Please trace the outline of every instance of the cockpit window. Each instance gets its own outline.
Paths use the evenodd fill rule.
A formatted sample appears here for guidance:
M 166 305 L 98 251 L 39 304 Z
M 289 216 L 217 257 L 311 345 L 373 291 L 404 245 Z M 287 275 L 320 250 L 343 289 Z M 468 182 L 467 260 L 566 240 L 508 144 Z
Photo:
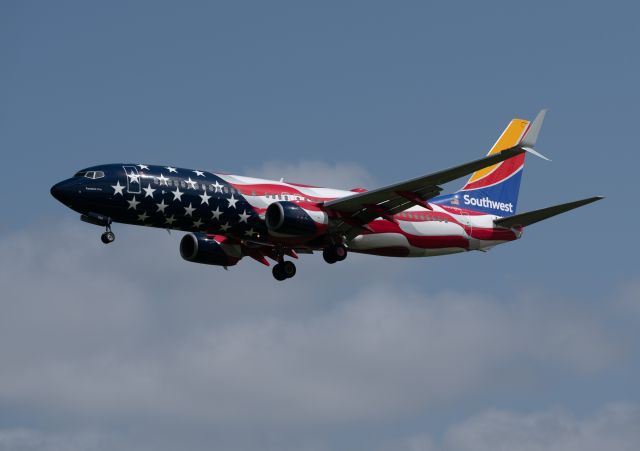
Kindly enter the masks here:
M 105 175 L 103 171 L 82 171 L 78 173 L 77 172 L 76 176 L 84 176 L 85 178 L 92 179 L 96 179 L 103 178 Z

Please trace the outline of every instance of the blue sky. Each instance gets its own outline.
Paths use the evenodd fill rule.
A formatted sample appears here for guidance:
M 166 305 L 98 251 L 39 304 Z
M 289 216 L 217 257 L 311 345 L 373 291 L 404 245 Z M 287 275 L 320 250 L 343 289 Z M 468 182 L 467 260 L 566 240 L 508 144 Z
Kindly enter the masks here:
M 600 445 L 618 449 L 638 449 L 640 361 L 633 349 L 638 337 L 640 287 L 634 226 L 640 218 L 633 201 L 637 165 L 638 57 L 637 9 L 626 2 L 457 3 L 395 2 L 6 2 L 0 6 L 0 141 L 5 169 L 1 229 L 4 341 L 18 345 L 0 347 L 0 449 L 53 449 L 57 447 L 141 449 L 187 443 L 192 450 L 218 439 L 227 449 L 484 449 L 512 443 L 510 434 L 521 429 L 519 448 L 536 450 L 545 436 L 563 449 Z M 522 240 L 484 253 L 408 261 L 355 256 L 339 268 L 326 266 L 317 256 L 302 258 L 296 279 L 276 286 L 268 271 L 248 260 L 229 272 L 182 262 L 177 251 L 178 234 L 119 225 L 117 242 L 107 249 L 98 242 L 98 229 L 80 222 L 49 195 L 49 186 L 88 165 L 123 161 L 170 164 L 349 188 L 380 186 L 483 156 L 512 116 L 532 118 L 540 108 L 550 108 L 537 148 L 554 162 L 528 159 L 518 206 L 522 211 L 598 194 L 608 199 L 530 228 Z M 211 389 L 206 380 L 216 380 L 220 390 Z

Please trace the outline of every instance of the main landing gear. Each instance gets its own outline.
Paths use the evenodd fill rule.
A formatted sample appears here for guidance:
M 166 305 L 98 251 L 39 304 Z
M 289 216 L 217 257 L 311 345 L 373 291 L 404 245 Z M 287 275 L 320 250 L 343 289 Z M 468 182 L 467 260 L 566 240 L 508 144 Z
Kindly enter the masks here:
M 330 264 L 335 263 L 339 261 L 343 261 L 347 256 L 348 252 L 346 246 L 340 244 L 337 244 L 326 247 L 323 251 L 323 257 L 326 262 Z
M 284 261 L 284 260 L 276 264 L 273 268 L 272 273 L 275 279 L 279 281 L 282 281 L 286 279 L 291 278 L 296 274 L 296 267 L 294 263 L 290 261 Z
M 296 273 L 296 267 L 294 263 L 290 261 L 285 261 L 284 258 L 285 253 L 283 249 L 276 249 L 276 258 L 278 262 L 272 269 L 272 273 L 274 278 L 279 281 L 283 281 L 289 278 L 292 278 Z

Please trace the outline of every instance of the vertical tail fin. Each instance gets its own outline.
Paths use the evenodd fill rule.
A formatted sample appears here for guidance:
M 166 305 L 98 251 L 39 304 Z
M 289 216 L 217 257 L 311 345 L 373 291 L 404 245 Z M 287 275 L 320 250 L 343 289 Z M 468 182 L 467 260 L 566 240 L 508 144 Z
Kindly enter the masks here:
M 458 192 L 456 196 L 461 207 L 505 217 L 515 214 L 523 169 L 525 161 L 525 153 L 524 153 L 497 164 L 475 172 Z M 528 120 L 514 119 L 510 122 L 491 149 L 487 155 L 491 155 L 516 146 L 530 147 L 534 146 L 544 118 L 545 110 L 542 110 L 532 124 Z

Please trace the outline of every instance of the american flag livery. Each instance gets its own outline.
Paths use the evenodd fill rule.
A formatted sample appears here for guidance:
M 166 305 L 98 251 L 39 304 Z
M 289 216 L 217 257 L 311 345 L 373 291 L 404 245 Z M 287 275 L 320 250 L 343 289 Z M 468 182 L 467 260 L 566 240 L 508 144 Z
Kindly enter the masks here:
M 350 191 L 175 167 L 143 164 L 113 164 L 94 166 L 80 171 L 72 177 L 53 186 L 51 192 L 56 199 L 81 214 L 81 220 L 106 228 L 101 238 L 104 243 L 111 243 L 116 237 L 111 229 L 113 222 L 189 232 L 181 240 L 180 253 L 184 260 L 229 268 L 247 256 L 267 266 L 274 260 L 273 276 L 282 281 L 295 275 L 296 267 L 287 257 L 298 258 L 298 254 L 321 251 L 326 262 L 333 263 L 344 260 L 349 252 L 398 257 L 434 256 L 473 250 L 486 250 L 498 244 L 520 238 L 524 226 L 601 198 L 596 197 L 516 215 L 517 198 L 526 152 L 537 154 L 533 149 L 544 115 L 543 110 L 533 123 L 514 118 L 485 158 L 445 170 L 369 191 L 359 188 Z M 469 174 L 469 180 L 459 192 L 442 196 L 439 185 Z

